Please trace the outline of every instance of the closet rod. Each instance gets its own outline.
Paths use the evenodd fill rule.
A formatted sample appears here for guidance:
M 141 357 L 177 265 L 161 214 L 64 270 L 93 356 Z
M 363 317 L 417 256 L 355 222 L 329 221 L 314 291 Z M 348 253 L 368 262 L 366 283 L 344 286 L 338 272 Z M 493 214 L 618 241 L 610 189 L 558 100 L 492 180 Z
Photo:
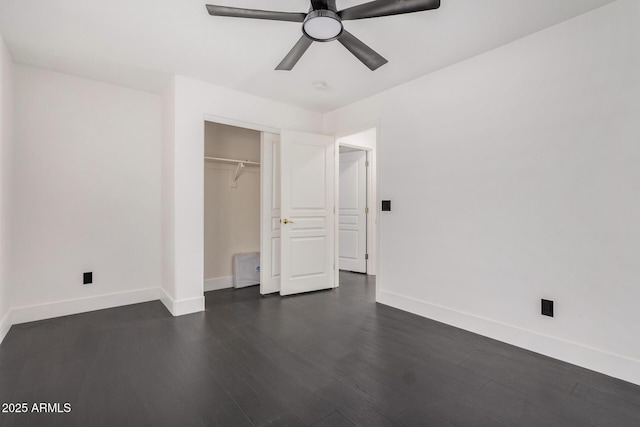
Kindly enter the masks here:
M 240 164 L 240 163 L 248 165 L 260 165 L 260 163 L 246 160 L 240 160 L 223 158 L 211 157 L 206 157 L 205 155 L 204 160 L 217 161 L 229 163 L 236 163 Z

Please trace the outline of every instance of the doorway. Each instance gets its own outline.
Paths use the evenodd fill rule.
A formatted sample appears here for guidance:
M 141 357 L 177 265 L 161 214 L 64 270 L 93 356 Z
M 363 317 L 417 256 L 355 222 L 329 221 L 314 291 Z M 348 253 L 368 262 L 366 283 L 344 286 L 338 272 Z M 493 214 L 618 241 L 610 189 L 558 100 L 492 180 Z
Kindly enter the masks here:
M 367 180 L 368 154 L 366 150 L 343 146 L 339 146 L 339 198 L 338 221 L 338 261 L 340 270 L 366 274 L 368 254 L 367 249 L 367 220 L 369 209 L 367 202 Z
M 338 212 L 337 249 L 339 269 L 372 275 L 376 275 L 377 255 L 377 192 L 376 188 L 377 176 L 376 152 L 377 138 L 377 128 L 371 128 L 363 131 L 336 138 L 339 168 L 336 172 L 338 184 Z
M 255 285 L 259 284 L 260 218 L 260 131 L 205 121 L 204 171 L 204 291 Z M 234 274 L 234 270 L 242 274 Z

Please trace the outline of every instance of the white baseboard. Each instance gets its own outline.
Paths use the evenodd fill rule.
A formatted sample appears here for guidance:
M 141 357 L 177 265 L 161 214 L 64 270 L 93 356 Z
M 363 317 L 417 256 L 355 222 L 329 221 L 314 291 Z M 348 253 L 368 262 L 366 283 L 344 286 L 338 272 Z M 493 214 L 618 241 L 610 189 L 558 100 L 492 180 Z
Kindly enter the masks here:
M 380 289 L 376 296 L 377 302 L 469 331 L 541 354 L 598 372 L 636 384 L 640 385 L 640 360 L 589 347 L 578 343 L 567 341 L 510 325 L 433 304 Z
M 204 280 L 204 290 L 205 292 L 231 288 L 233 287 L 233 276 L 225 276 L 221 277 L 209 279 Z
M 160 299 L 161 295 L 159 288 L 147 288 L 138 290 L 102 295 L 30 306 L 20 307 L 14 307 L 11 311 L 11 324 L 17 324 L 92 311 L 146 302 Z
M 11 320 L 12 311 L 9 309 L 5 316 L 0 320 L 0 342 L 1 344 L 3 340 L 9 331 L 12 325 Z
M 176 301 L 168 296 L 161 288 L 148 288 L 138 290 L 81 298 L 50 303 L 12 308 L 0 321 L 0 344 L 5 337 L 12 325 L 87 312 L 151 301 L 160 300 L 175 317 L 204 310 L 204 296 Z
M 161 290 L 162 294 L 160 300 L 170 312 L 174 316 L 179 316 L 204 311 L 205 307 L 205 301 L 204 296 L 180 300 L 175 300 L 171 297 L 162 288 Z

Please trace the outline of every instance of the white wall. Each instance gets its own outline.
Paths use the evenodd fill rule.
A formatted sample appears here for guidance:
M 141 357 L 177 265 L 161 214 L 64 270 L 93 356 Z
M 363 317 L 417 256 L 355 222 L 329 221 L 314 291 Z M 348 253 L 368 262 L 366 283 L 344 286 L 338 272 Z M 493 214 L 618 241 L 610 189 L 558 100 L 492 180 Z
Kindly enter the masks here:
M 13 65 L 11 56 L 0 36 L 0 343 L 11 326 L 10 315 L 10 279 L 12 228 L 11 215 L 12 203 L 12 189 L 13 132 L 14 101 L 13 84 Z
M 163 235 L 173 235 L 173 242 L 164 236 L 162 242 L 173 246 L 163 249 L 164 253 L 173 253 L 173 258 L 162 262 L 170 262 L 174 270 L 169 279 L 173 281 L 173 286 L 162 284 L 166 294 L 163 301 L 173 314 L 182 314 L 204 310 L 203 283 L 203 226 L 204 222 L 203 193 L 204 179 L 203 175 L 204 125 L 205 118 L 221 118 L 238 126 L 250 128 L 255 124 L 265 128 L 288 129 L 316 132 L 321 130 L 322 115 L 299 108 L 177 75 L 172 82 L 173 88 L 165 98 L 165 103 L 169 94 L 175 95 L 174 122 L 173 134 L 162 138 L 165 149 L 174 156 L 163 157 L 164 171 L 172 169 L 173 179 L 166 178 L 163 182 L 163 198 L 173 197 L 174 202 L 170 212 L 163 211 L 165 218 L 163 222 Z
M 640 262 L 640 167 L 640 79 L 640 1 L 622 0 L 469 60 L 326 115 L 325 132 L 336 133 L 378 120 L 380 125 L 378 142 L 380 199 L 391 199 L 393 211 L 380 213 L 380 237 L 379 301 L 640 384 L 640 311 L 637 307 L 640 296 Z M 552 298 L 556 304 L 555 318 L 540 316 L 540 298 Z
M 16 130 L 14 200 L 14 244 L 13 319 L 14 323 L 110 306 L 159 298 L 161 230 L 160 172 L 161 158 L 161 100 L 159 96 L 25 66 L 16 66 Z M 94 284 L 82 286 L 82 272 L 93 271 Z
M 214 161 L 206 161 L 204 175 L 204 268 L 205 290 L 213 290 L 232 286 L 232 259 L 234 254 L 260 251 L 260 166 L 247 164 L 240 170 L 237 181 L 232 185 L 236 170 L 237 164 Z M 245 160 L 260 162 L 260 132 L 206 121 L 205 128 L 205 156 L 212 157 Z

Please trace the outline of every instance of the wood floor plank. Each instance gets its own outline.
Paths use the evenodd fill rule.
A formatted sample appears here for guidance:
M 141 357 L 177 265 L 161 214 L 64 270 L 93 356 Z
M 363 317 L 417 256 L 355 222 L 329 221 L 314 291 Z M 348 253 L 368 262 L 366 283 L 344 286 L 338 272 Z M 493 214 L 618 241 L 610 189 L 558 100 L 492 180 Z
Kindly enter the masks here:
M 254 380 L 267 390 L 282 403 L 296 416 L 308 426 L 324 418 L 335 411 L 334 407 L 313 393 L 316 387 L 306 384 L 297 376 L 288 372 L 287 368 L 267 358 L 249 344 L 242 340 L 236 339 L 224 344 L 231 347 L 235 350 L 234 354 L 237 359 L 251 375 Z
M 460 424 L 455 424 L 447 419 L 428 410 L 423 406 L 412 406 L 405 410 L 396 420 L 399 425 L 405 427 L 420 427 L 427 426 L 450 427 L 455 427 Z M 481 420 L 476 413 L 473 420 L 466 425 L 470 427 L 478 427 L 482 424 L 477 424 Z
M 367 397 L 339 381 L 333 383 L 324 387 L 317 392 L 321 397 L 336 406 L 340 412 L 357 425 L 374 427 L 375 426 L 394 426 L 393 419 L 382 414 L 375 405 Z
M 620 418 L 620 423 L 629 422 L 640 426 L 640 404 L 629 402 L 623 397 L 619 397 L 590 386 L 582 384 L 578 384 L 572 393 L 572 397 L 585 402 L 589 404 L 596 405 Z
M 356 426 L 337 410 L 331 414 L 325 418 L 316 423 L 311 426 L 315 427 L 351 427 Z
M 185 395 L 191 397 L 194 406 L 206 425 L 221 426 L 251 427 L 253 424 L 249 418 L 225 391 L 221 385 L 208 374 L 197 379 L 182 384 L 181 386 Z
M 410 397 L 402 393 L 392 389 L 363 372 L 358 372 L 350 376 L 342 378 L 341 381 L 352 388 L 367 396 L 370 401 L 375 404 L 380 412 L 392 418 L 398 416 L 410 407 L 411 403 Z

